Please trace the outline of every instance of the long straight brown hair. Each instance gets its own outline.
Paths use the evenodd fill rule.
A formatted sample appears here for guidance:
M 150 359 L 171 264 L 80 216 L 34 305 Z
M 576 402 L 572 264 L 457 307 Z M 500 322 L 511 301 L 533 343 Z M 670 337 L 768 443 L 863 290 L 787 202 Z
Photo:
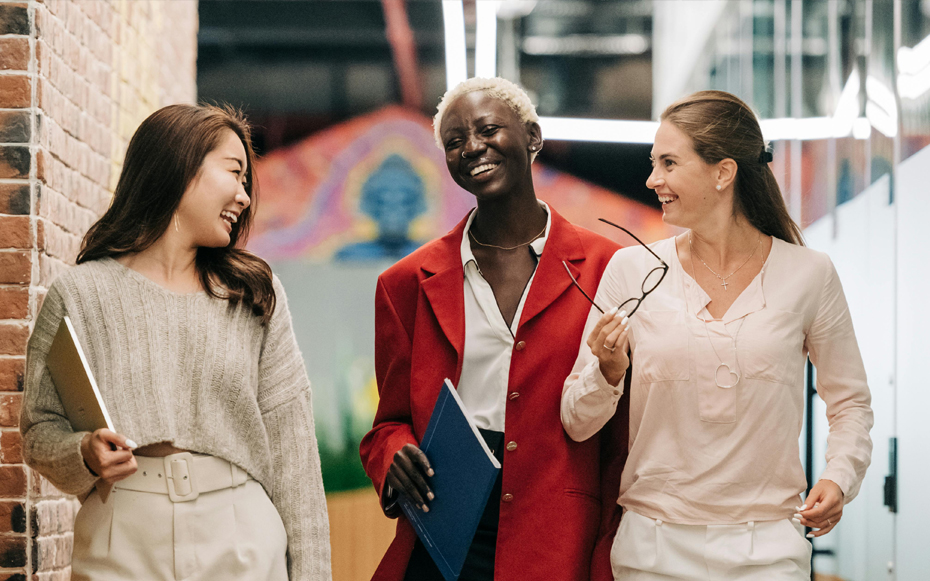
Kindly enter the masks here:
M 738 166 L 734 188 L 734 211 L 744 215 L 751 224 L 765 235 L 772 236 L 793 244 L 804 245 L 800 228 L 791 218 L 772 170 L 762 157 L 765 145 L 760 126 L 753 112 L 742 100 L 727 92 L 711 90 L 695 93 L 669 106 L 662 114 L 661 120 L 670 122 L 691 138 L 694 150 L 706 164 L 715 164 L 724 159 L 733 159 Z
M 243 248 L 250 230 L 258 192 L 253 173 L 254 152 L 251 143 L 249 126 L 242 113 L 233 108 L 202 105 L 170 105 L 153 113 L 141 123 L 128 145 L 121 174 L 109 209 L 89 230 L 83 240 L 77 263 L 143 251 L 159 239 L 168 227 L 185 191 L 198 174 L 207 154 L 216 148 L 227 130 L 234 131 L 245 148 L 247 164 L 245 190 L 251 202 L 241 213 L 232 228 L 229 245 L 218 248 L 199 247 L 195 262 L 203 288 L 212 296 L 228 300 L 233 305 L 243 303 L 266 324 L 274 310 L 276 297 L 273 289 L 271 269 L 266 262 Z

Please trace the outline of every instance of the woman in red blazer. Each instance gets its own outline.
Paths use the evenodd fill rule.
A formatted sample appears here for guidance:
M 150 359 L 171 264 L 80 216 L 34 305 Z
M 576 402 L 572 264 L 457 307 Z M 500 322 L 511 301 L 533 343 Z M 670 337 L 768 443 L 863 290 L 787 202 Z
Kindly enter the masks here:
M 372 579 L 379 581 L 442 579 L 396 502 L 397 494 L 405 494 L 425 511 L 429 505 L 429 461 L 418 447 L 444 379 L 451 378 L 503 467 L 460 577 L 461 581 L 523 581 L 533 579 L 560 581 L 611 580 L 609 549 L 619 520 L 616 493 L 626 452 L 627 420 L 622 411 L 596 436 L 580 444 L 569 439 L 560 423 L 562 382 L 571 370 L 590 305 L 581 294 L 573 291 L 563 260 L 583 288 L 595 288 L 617 244 L 571 224 L 535 197 L 530 166 L 543 143 L 534 107 L 520 87 L 502 79 L 470 79 L 445 94 L 433 123 L 453 180 L 476 197 L 477 207 L 447 235 L 416 250 L 380 275 L 376 293 L 376 371 L 380 400 L 372 430 L 362 439 L 362 463 L 380 494 L 386 516 L 399 517 L 396 537 Z

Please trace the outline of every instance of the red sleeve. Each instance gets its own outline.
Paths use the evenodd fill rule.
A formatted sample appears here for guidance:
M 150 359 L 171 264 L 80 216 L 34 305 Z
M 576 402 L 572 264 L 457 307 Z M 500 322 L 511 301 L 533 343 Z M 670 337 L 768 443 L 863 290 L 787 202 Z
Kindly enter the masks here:
M 361 440 L 360 451 L 363 466 L 379 494 L 383 492 L 384 482 L 395 453 L 408 443 L 417 444 L 412 428 L 410 393 L 411 339 L 396 309 L 382 279 L 379 278 L 375 298 L 375 369 L 380 400 L 371 431 Z

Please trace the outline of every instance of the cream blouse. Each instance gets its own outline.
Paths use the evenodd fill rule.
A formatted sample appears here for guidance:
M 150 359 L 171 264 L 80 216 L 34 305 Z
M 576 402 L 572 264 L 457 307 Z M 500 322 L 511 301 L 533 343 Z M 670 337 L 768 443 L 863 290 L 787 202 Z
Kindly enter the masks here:
M 679 524 L 723 524 L 791 518 L 807 485 L 798 450 L 805 402 L 804 371 L 808 354 L 816 367 L 817 391 L 826 403 L 830 432 L 827 438 L 827 468 L 819 478 L 832 480 L 843 490 L 847 504 L 855 497 L 870 461 L 872 445 L 869 433 L 873 419 L 866 376 L 841 284 L 828 255 L 776 239 L 761 271 L 730 307 L 722 320 L 713 321 L 706 308 L 711 299 L 681 267 L 673 237 L 650 246 L 670 267 L 663 283 L 645 299 L 630 321 L 631 371 L 629 456 L 622 476 L 619 501 L 624 508 L 649 517 Z M 587 321 L 578 358 L 562 392 L 561 416 L 566 432 L 577 442 L 591 437 L 612 417 L 624 386 L 611 387 L 600 372 L 598 362 L 584 342 L 601 314 L 593 308 Z M 620 249 L 608 265 L 597 292 L 596 302 L 606 309 L 641 294 L 642 280 L 659 262 L 641 246 Z M 742 375 L 734 388 L 719 388 L 713 377 L 721 361 Z M 721 376 L 720 385 L 732 384 Z

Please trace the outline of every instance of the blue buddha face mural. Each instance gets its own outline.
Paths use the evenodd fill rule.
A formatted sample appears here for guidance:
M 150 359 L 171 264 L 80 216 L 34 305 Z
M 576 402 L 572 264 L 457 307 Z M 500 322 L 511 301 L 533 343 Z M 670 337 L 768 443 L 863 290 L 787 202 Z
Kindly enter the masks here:
M 339 261 L 367 261 L 402 258 L 417 248 L 422 243 L 409 239 L 410 224 L 427 209 L 423 182 L 409 162 L 399 155 L 393 153 L 383 161 L 363 184 L 359 210 L 374 220 L 378 228 L 377 237 L 373 240 L 351 243 L 338 251 L 334 258 Z

